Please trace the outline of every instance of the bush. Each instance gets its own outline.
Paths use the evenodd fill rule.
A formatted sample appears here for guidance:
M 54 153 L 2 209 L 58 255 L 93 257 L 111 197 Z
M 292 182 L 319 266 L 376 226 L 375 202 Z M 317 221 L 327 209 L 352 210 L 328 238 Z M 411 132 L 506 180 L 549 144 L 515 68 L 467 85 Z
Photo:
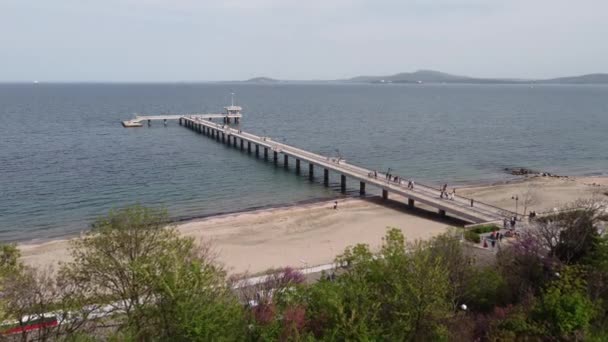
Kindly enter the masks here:
M 468 241 L 476 243 L 480 243 L 481 241 L 480 235 L 474 231 L 472 230 L 467 230 L 464 235 L 465 239 Z
M 478 234 L 482 234 L 492 232 L 499 229 L 494 225 L 484 225 L 482 226 L 478 226 L 472 229 L 472 231 Z

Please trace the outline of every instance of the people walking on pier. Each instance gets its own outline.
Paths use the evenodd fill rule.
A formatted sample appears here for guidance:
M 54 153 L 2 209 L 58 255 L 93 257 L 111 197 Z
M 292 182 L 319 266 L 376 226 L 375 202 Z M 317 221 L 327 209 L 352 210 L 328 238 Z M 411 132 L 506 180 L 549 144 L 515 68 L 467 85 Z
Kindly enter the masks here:
M 470 206 L 473 207 L 474 205 L 474 199 L 471 198 L 470 202 Z
M 374 173 L 374 178 L 378 179 L 377 178 L 377 172 L 375 169 L 373 173 Z
M 336 210 L 337 210 L 338 206 L 338 202 L 336 201 L 335 200 L 333 209 Z

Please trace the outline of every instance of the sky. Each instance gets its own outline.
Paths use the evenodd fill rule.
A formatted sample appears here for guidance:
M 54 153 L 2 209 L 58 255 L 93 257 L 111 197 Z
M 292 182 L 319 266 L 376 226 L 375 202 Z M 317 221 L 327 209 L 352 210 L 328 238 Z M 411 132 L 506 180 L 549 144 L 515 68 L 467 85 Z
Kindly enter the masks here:
M 363 75 L 383 75 L 429 69 L 476 77 L 546 78 L 608 71 L 608 0 L 248 0 L 0 0 L 0 81 L 60 81 L 159 82 L 241 80 L 259 76 L 293 80 L 340 79 Z

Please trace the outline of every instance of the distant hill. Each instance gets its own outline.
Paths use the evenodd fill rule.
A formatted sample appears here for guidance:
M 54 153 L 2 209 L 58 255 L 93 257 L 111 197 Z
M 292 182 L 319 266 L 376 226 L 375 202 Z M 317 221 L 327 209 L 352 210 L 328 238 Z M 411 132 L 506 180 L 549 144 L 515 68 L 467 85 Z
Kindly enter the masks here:
M 349 82 L 384 83 L 469 83 L 473 84 L 488 83 L 518 83 L 518 80 L 502 79 L 493 79 L 475 78 L 466 76 L 454 75 L 442 72 L 430 70 L 420 70 L 410 73 L 402 73 L 386 76 L 360 76 L 345 80 Z
M 266 77 L 256 77 L 245 81 L 245 82 L 252 83 L 276 83 L 281 81 L 274 79 Z
M 600 73 L 590 74 L 578 76 L 547 79 L 519 79 L 497 78 L 478 78 L 452 74 L 431 70 L 420 70 L 413 72 L 405 72 L 392 75 L 380 76 L 359 76 L 348 79 L 338 80 L 321 80 L 309 81 L 301 80 L 297 81 L 293 80 L 279 80 L 267 77 L 256 77 L 242 82 L 249 83 L 316 83 L 337 82 L 360 83 L 410 83 L 414 84 L 419 83 L 449 83 L 472 84 L 608 84 L 608 74 Z
M 598 73 L 593 74 L 589 74 L 580 76 L 568 77 L 564 77 L 538 81 L 535 83 L 544 83 L 567 84 L 608 84 L 608 74 Z
M 456 75 L 430 70 L 420 70 L 410 73 L 401 73 L 385 76 L 360 76 L 348 79 L 343 81 L 349 82 L 368 83 L 457 83 L 480 84 L 504 84 L 537 83 L 562 84 L 608 84 L 608 74 L 592 74 L 580 76 L 539 80 L 488 78 L 478 78 Z

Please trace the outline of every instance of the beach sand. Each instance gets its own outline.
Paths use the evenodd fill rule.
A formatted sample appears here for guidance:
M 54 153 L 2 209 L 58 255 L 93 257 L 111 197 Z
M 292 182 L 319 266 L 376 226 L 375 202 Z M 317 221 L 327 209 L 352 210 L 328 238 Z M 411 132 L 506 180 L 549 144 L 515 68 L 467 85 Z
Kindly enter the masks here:
M 177 228 L 185 235 L 210 242 L 217 253 L 219 261 L 223 263 L 231 274 L 247 272 L 254 273 L 277 267 L 291 266 L 296 268 L 329 263 L 348 246 L 360 243 L 366 243 L 373 247 L 379 246 L 388 226 L 401 229 L 408 240 L 425 239 L 444 232 L 448 227 L 460 223 L 449 219 L 441 219 L 436 215 L 425 213 L 421 210 L 408 210 L 404 204 L 404 199 L 393 196 L 389 204 L 384 204 L 377 199 L 340 198 L 338 210 L 333 210 L 333 200 L 325 202 L 217 216 L 178 224 Z M 515 210 L 513 195 L 519 195 L 519 213 L 523 210 L 523 197 L 531 198 L 527 209 L 542 212 L 580 199 L 599 198 L 608 198 L 604 193 L 608 191 L 608 178 L 597 177 L 572 178 L 533 177 L 501 184 L 457 189 L 457 193 L 507 209 Z M 24 243 L 19 246 L 26 264 L 37 266 L 45 266 L 69 259 L 68 240 L 56 240 L 35 244 Z

